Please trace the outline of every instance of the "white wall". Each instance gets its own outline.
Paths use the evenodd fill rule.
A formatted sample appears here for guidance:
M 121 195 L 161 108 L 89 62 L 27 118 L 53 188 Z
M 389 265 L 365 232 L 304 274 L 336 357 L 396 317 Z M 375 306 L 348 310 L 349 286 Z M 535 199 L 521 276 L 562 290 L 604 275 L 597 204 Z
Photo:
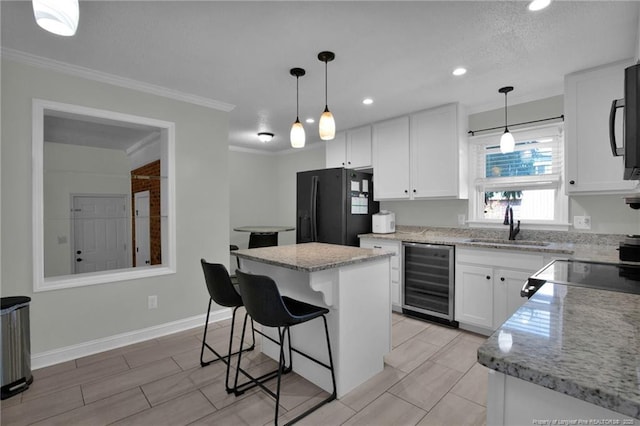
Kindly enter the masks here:
M 205 314 L 207 295 L 199 262 L 201 256 L 228 262 L 229 224 L 228 131 L 228 113 L 166 98 L 67 75 L 3 59 L 1 73 L 2 97 L 1 101 L 2 137 L 1 156 L 1 244 L 2 264 L 0 289 L 3 296 L 25 295 L 31 297 L 31 341 L 33 354 Z M 174 122 L 176 131 L 175 155 L 176 195 L 177 272 L 173 275 L 36 293 L 32 292 L 31 191 L 31 110 L 33 97 Z M 147 295 L 158 295 L 158 309 L 147 310 Z

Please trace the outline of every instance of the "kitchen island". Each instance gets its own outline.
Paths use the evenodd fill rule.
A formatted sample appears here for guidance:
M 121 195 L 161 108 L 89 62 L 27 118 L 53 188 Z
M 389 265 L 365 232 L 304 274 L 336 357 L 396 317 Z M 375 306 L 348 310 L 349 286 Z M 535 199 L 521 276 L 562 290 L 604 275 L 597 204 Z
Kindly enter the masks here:
M 381 250 L 317 243 L 288 245 L 240 250 L 233 253 L 241 260 L 241 269 L 246 272 L 269 276 L 276 282 L 281 294 L 309 303 L 329 308 L 330 312 L 327 317 L 336 376 L 337 398 L 341 397 L 382 370 L 384 366 L 383 358 L 391 349 L 390 260 L 391 254 Z M 291 328 L 292 345 L 328 363 L 322 321 L 312 321 Z M 313 383 L 330 392 L 332 387 L 329 371 L 294 353 L 293 358 L 293 370 Z M 261 351 L 276 360 L 279 353 L 278 346 L 263 338 Z M 276 333 L 266 327 L 264 331 L 275 338 Z
M 478 350 L 478 362 L 490 368 L 487 407 L 487 425 L 532 424 L 635 424 L 635 419 L 640 419 L 640 295 L 551 283 L 546 283 L 497 330 Z

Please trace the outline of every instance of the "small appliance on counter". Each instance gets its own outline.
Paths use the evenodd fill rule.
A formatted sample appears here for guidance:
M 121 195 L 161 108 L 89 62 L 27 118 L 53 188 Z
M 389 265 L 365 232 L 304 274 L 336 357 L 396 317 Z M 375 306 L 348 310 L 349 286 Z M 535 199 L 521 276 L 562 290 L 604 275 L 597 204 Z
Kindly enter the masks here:
M 620 261 L 633 262 L 640 262 L 640 235 L 627 235 L 624 241 L 619 243 L 619 257 Z
M 385 210 L 381 210 L 380 212 L 372 215 L 372 232 L 385 234 L 386 233 L 395 233 L 395 213 Z

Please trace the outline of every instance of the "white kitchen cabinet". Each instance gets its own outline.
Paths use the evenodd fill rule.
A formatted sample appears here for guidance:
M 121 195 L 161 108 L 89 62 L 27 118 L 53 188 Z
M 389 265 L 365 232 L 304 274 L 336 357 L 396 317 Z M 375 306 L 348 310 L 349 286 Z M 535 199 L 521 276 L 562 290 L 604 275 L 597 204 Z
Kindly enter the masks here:
M 612 100 L 624 97 L 624 69 L 633 64 L 629 60 L 566 75 L 565 80 L 564 111 L 565 115 L 565 140 L 566 192 L 570 194 L 625 193 L 635 188 L 638 181 L 623 181 L 623 157 L 614 157 L 610 148 L 608 119 Z M 622 138 L 622 118 L 619 112 L 616 135 L 620 145 Z
M 366 126 L 338 133 L 333 141 L 326 141 L 326 168 L 343 167 L 357 169 L 368 168 L 372 167 L 372 135 L 371 126 Z
M 455 320 L 459 322 L 492 329 L 493 325 L 493 268 L 471 265 L 457 264 L 455 274 Z
M 373 124 L 373 163 L 375 184 L 374 189 L 374 198 L 381 200 L 448 198 L 467 198 L 467 143 L 463 128 L 465 121 L 459 104 L 451 104 L 415 113 L 410 116 Z
M 379 200 L 409 199 L 410 180 L 409 163 L 409 117 L 406 116 L 373 124 L 373 134 L 372 138 L 374 179 L 374 199 Z
M 424 198 L 468 198 L 468 181 L 467 146 L 466 137 L 462 126 L 465 122 L 462 118 L 461 108 L 457 103 L 443 106 L 410 115 L 410 145 L 411 195 L 413 199 Z
M 367 248 L 374 248 L 381 249 L 393 253 L 391 260 L 391 298 L 392 310 L 399 312 L 402 312 L 402 295 L 401 291 L 402 287 L 401 283 L 402 271 L 402 241 L 376 239 L 362 238 L 360 241 L 360 247 Z
M 485 334 L 490 334 L 507 320 L 527 299 L 520 297 L 520 291 L 525 281 L 544 265 L 544 255 L 536 253 L 516 252 L 494 249 L 465 248 L 456 248 L 455 315 L 455 320 L 459 322 L 461 327 Z

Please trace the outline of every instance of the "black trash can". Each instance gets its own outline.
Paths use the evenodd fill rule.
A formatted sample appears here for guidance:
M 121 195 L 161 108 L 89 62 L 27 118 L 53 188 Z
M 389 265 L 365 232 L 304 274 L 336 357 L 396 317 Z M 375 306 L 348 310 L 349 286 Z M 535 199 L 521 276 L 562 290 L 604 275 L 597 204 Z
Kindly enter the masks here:
M 25 296 L 0 298 L 1 304 L 0 310 L 1 372 L 1 400 L 6 399 L 27 389 L 33 380 L 31 372 L 30 329 L 29 308 L 30 298 Z

